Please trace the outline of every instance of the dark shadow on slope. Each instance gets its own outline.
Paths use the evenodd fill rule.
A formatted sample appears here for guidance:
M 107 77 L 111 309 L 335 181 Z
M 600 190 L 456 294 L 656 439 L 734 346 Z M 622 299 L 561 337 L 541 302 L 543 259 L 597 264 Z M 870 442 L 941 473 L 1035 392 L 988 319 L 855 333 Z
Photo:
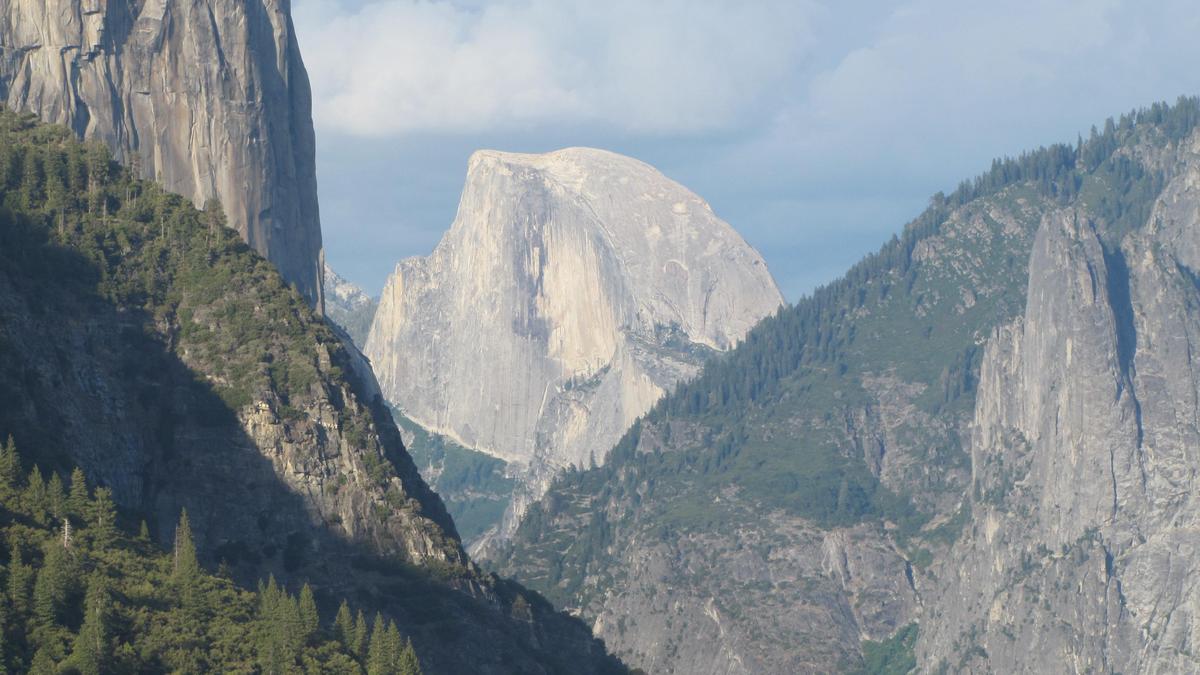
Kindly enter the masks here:
M 78 463 L 94 481 L 110 486 L 121 505 L 145 515 L 160 546 L 169 546 L 180 510 L 187 508 L 207 568 L 226 562 L 236 580 L 250 587 L 270 573 L 294 589 L 310 580 L 329 615 L 342 596 L 371 614 L 378 609 L 394 617 L 415 643 L 430 672 L 586 672 L 585 664 L 596 664 L 596 672 L 622 670 L 581 622 L 556 612 L 540 598 L 512 584 L 461 571 L 446 570 L 445 579 L 376 555 L 367 546 L 347 541 L 333 530 L 316 524 L 304 498 L 283 483 L 271 461 L 243 430 L 235 414 L 202 376 L 188 368 L 171 349 L 172 332 L 162 333 L 163 320 L 143 310 L 117 306 L 97 291 L 105 270 L 74 249 L 50 244 L 44 233 L 4 211 L 0 216 L 0 335 L 0 432 L 11 432 L 44 469 L 62 471 Z M 401 445 L 394 425 L 378 400 L 371 411 L 381 438 L 406 485 L 429 493 Z
M 1140 403 L 1132 386 L 1134 375 L 1133 371 L 1138 339 L 1130 287 L 1130 274 L 1124 252 L 1118 247 L 1110 247 L 1102 244 L 1104 259 L 1106 268 L 1107 292 L 1114 316 L 1118 361 L 1122 379 L 1120 386 L 1128 391 L 1133 402 L 1138 432 L 1138 443 L 1140 447 L 1143 437 L 1142 416 Z

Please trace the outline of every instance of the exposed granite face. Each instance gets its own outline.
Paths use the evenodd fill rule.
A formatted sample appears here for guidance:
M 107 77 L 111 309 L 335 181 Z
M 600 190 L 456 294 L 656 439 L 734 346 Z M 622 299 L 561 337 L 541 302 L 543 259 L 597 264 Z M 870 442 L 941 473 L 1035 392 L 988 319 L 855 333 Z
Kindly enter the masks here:
M 923 617 L 919 652 L 924 668 L 981 672 L 1193 672 L 1200 668 L 1200 553 L 1196 538 L 1200 515 L 1195 485 L 1200 458 L 1200 369 L 1194 359 L 1200 344 L 1200 136 L 1193 135 L 1166 164 L 1168 180 L 1145 226 L 1105 249 L 1085 209 L 1064 211 L 1044 220 L 1032 258 L 1025 316 L 997 330 L 989 342 L 982 368 L 972 441 L 972 520 L 966 535 L 936 569 L 944 588 Z
M 68 126 L 81 136 L 105 142 L 125 164 L 200 205 L 219 197 L 230 223 L 250 245 L 265 256 L 317 307 L 322 307 L 322 249 L 317 200 L 310 88 L 291 23 L 289 0 L 11 0 L 0 6 L 0 98 L 10 109 L 35 112 L 44 120 Z
M 1025 265 L 1004 263 L 1007 252 L 1028 251 L 1046 201 L 1008 193 L 969 204 L 950 213 L 938 233 L 923 238 L 912 253 L 919 265 L 908 298 L 897 291 L 855 313 L 863 354 L 846 376 L 832 383 L 815 376 L 790 391 L 815 390 L 749 407 L 737 421 L 748 437 L 739 440 L 736 453 L 768 459 L 777 451 L 812 456 L 812 446 L 828 443 L 844 456 L 861 459 L 883 486 L 909 496 L 931 518 L 922 532 L 898 542 L 893 521 L 870 519 L 851 525 L 823 525 L 787 509 L 762 508 L 762 494 L 734 479 L 697 497 L 690 484 L 702 482 L 699 470 L 688 470 L 690 456 L 703 466 L 717 437 L 706 420 L 655 418 L 642 422 L 635 456 L 679 457 L 677 471 L 646 473 L 636 459 L 607 465 L 589 479 L 562 480 L 532 509 L 512 540 L 491 561 L 497 570 L 544 592 L 587 620 L 615 653 L 631 665 L 662 673 L 779 673 L 852 671 L 862 665 L 861 641 L 884 641 L 921 616 L 926 597 L 940 582 L 926 573 L 927 559 L 946 548 L 938 529 L 954 530 L 955 515 L 970 479 L 969 458 L 958 439 L 968 432 L 973 408 L 961 402 L 938 409 L 927 402 L 950 377 L 922 372 L 893 360 L 894 353 L 923 354 L 928 342 L 896 346 L 895 330 L 917 333 L 899 319 L 941 328 L 940 343 L 966 348 L 988 337 L 993 316 L 1018 311 Z M 687 508 L 691 518 L 681 523 L 679 510 Z
M 906 575 L 904 557 L 878 529 L 863 527 L 825 531 L 783 514 L 772 514 L 772 528 L 744 527 L 728 533 L 692 534 L 667 543 L 642 534 L 627 545 L 617 583 L 598 603 L 593 629 L 623 658 L 649 672 L 742 674 L 824 672 L 857 662 L 860 639 L 886 640 L 911 617 L 918 595 Z M 688 582 L 697 577 L 708 580 L 702 585 Z M 789 648 L 804 643 L 805 649 Z
M 695 372 L 698 349 L 725 349 L 783 301 L 760 256 L 697 197 L 641 162 L 598 150 L 572 148 L 544 156 L 481 151 L 472 156 L 457 219 L 431 256 L 402 260 L 386 286 L 366 348 L 386 395 L 421 425 L 509 461 L 529 462 L 542 450 L 557 464 L 585 465 L 593 454 L 598 462 L 629 423 L 681 376 Z
M 481 151 L 472 156 L 456 220 L 430 257 L 403 260 L 387 283 L 365 349 L 387 398 L 423 427 L 526 468 L 502 533 L 512 528 L 527 504 L 563 466 L 599 463 L 629 425 L 679 380 L 695 373 L 705 355 L 732 347 L 754 323 L 777 308 L 783 300 L 761 257 L 698 197 L 642 162 L 599 150 L 574 148 L 538 156 Z
M 343 329 L 358 349 L 363 348 L 378 305 L 378 300 L 368 295 L 363 289 L 341 277 L 329 265 L 324 266 L 324 284 L 326 304 L 325 308 L 327 317 Z

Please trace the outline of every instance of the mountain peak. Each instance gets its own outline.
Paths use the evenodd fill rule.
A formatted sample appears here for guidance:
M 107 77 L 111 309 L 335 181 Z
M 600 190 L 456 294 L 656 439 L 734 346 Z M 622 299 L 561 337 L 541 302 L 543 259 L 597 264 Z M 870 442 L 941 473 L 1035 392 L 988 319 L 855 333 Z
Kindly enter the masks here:
M 472 156 L 456 219 L 430 257 L 404 260 L 387 284 L 366 347 L 386 396 L 421 426 L 537 472 L 601 460 L 627 427 L 677 382 L 696 373 L 705 355 L 733 346 L 760 318 L 773 312 L 784 301 L 761 256 L 695 194 L 639 160 L 592 148 L 568 148 L 545 154 L 522 154 L 483 150 Z

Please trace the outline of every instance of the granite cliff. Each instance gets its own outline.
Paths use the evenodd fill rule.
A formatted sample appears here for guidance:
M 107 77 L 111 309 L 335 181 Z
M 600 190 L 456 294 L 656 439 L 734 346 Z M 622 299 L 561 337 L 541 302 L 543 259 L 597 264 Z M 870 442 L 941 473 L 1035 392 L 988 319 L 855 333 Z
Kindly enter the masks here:
M 495 560 L 496 566 L 591 622 L 596 633 L 630 664 L 658 672 L 718 673 L 865 672 L 1191 672 L 1196 670 L 1195 500 L 1200 386 L 1194 354 L 1200 330 L 1200 99 L 1183 99 L 1123 116 L 1075 144 L 1054 146 L 995 163 L 989 172 L 941 196 L 899 236 L 837 281 L 759 324 L 738 348 L 709 362 L 700 376 L 664 399 L 618 443 L 605 466 L 558 477 Z
M 231 224 L 253 248 L 273 262 L 314 306 L 322 307 L 322 248 L 317 199 L 310 89 L 290 19 L 289 0 L 10 0 L 0 7 L 0 99 L 12 110 L 34 112 L 46 121 L 64 125 L 82 137 L 105 142 L 120 161 L 200 206 L 212 197 L 220 200 Z
M 1144 224 L 1132 232 L 1114 231 L 1085 207 L 1053 213 L 1042 222 L 1029 264 L 1030 279 L 1025 314 L 995 330 L 985 349 L 972 433 L 971 523 L 938 572 L 945 585 L 923 621 L 928 637 L 919 644 L 923 664 L 963 672 L 1012 672 L 1038 670 L 1046 663 L 1059 664 L 1064 672 L 1193 672 L 1200 668 L 1195 646 L 1200 623 L 1199 566 L 1195 538 L 1198 519 L 1194 482 L 1200 465 L 1200 365 L 1195 361 L 1200 328 L 1200 134 L 1164 150 L 1147 144 L 1128 149 L 1131 158 L 1157 166 L 1166 182 Z
M 776 310 L 783 300 L 761 257 L 700 198 L 644 163 L 601 150 L 573 148 L 542 155 L 479 151 L 472 156 L 456 220 L 430 257 L 403 260 L 387 283 L 365 347 L 386 398 L 424 428 L 509 462 L 520 484 L 500 534 L 510 531 L 526 504 L 560 469 L 603 462 L 609 449 L 634 420 L 680 380 L 695 374 L 707 356 L 732 347 L 760 319 Z

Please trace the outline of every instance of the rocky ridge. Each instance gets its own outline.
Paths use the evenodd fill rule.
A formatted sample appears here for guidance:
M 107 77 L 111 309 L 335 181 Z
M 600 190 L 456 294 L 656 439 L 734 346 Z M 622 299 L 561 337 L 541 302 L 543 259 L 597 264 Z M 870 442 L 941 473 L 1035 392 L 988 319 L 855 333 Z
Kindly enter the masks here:
M 742 344 L 656 406 L 614 449 L 606 466 L 559 477 L 496 559 L 497 569 L 525 582 L 585 618 L 627 663 L 659 672 L 746 673 L 918 668 L 922 672 L 1188 672 L 1196 670 L 1193 493 L 1200 393 L 1194 360 L 1200 291 L 1196 269 L 1200 237 L 1200 100 L 1184 99 L 1114 119 L 1079 144 L 1056 146 L 995 163 L 992 170 L 933 204 L 897 238 L 832 284 L 757 326 Z
M 928 637 L 919 643 L 923 664 L 965 672 L 1016 672 L 1055 662 L 1070 672 L 1189 672 L 1200 668 L 1194 648 L 1200 618 L 1195 541 L 1197 517 L 1193 483 L 1200 461 L 1200 370 L 1193 356 L 1200 338 L 1200 135 L 1194 134 L 1164 158 L 1167 181 L 1144 227 L 1120 237 L 1110 236 L 1086 209 L 1064 210 L 1043 221 L 1030 263 L 1030 283 L 1024 315 L 995 330 L 983 361 L 972 436 L 972 522 L 938 573 L 948 585 L 922 621 Z
M 534 594 L 479 570 L 467 558 L 442 502 L 421 479 L 374 384 L 342 337 L 263 259 L 206 213 L 105 161 L 88 167 L 81 195 L 68 192 L 65 205 L 40 200 L 61 170 L 86 154 L 63 128 L 36 125 L 11 113 L 0 112 L 0 152 L 19 166 L 40 161 L 46 173 L 4 172 L 0 186 L 0 435 L 10 434 L 46 472 L 77 465 L 129 510 L 145 515 L 153 540 L 170 543 L 180 512 L 186 507 L 203 563 L 250 585 L 271 574 L 293 589 L 306 581 L 331 604 L 343 597 L 362 609 L 395 617 L 432 672 L 555 672 L 571 666 L 596 673 L 621 671 L 585 627 L 559 614 Z
M 79 136 L 104 142 L 122 163 L 200 206 L 211 198 L 219 198 L 231 225 L 256 250 L 272 261 L 314 306 L 322 307 L 322 249 L 315 176 L 315 149 L 309 84 L 292 25 L 289 0 L 155 0 L 10 0 L 0 7 L 0 98 L 10 109 L 37 113 L 43 120 L 69 127 Z

